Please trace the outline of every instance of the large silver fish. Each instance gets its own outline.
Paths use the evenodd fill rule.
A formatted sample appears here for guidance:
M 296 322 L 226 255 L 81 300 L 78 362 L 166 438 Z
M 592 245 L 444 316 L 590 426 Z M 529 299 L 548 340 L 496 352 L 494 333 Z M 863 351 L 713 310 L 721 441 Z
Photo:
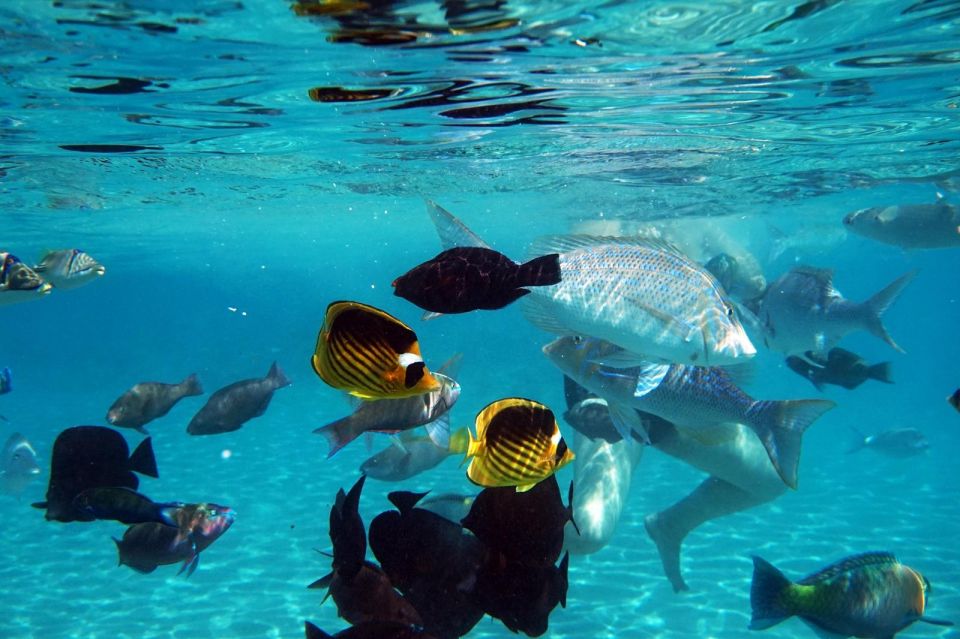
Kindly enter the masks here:
M 860 329 L 867 330 L 899 351 L 903 351 L 891 337 L 882 322 L 882 316 L 913 278 L 917 271 L 906 273 L 864 302 L 854 302 L 846 299 L 834 288 L 832 270 L 800 266 L 786 273 L 770 285 L 760 301 L 759 318 L 767 347 L 787 355 L 799 355 L 809 351 L 823 354 L 833 347 L 846 335 Z
M 55 287 L 59 289 L 67 289 L 76 288 L 97 279 L 105 273 L 106 268 L 85 252 L 75 248 L 51 251 L 43 255 L 34 270 L 41 275 Z
M 441 373 L 432 373 L 441 384 L 437 390 L 409 397 L 361 402 L 353 413 L 312 431 L 324 436 L 330 445 L 328 458 L 365 432 L 375 432 L 394 433 L 426 425 L 428 433 L 435 444 L 442 448 L 449 447 L 449 423 L 446 414 L 456 402 L 460 394 L 460 385 L 454 380 Z
M 853 233 L 888 244 L 910 249 L 919 248 L 935 248 L 960 247 L 960 207 L 939 199 L 936 203 L 928 204 L 895 205 L 862 209 L 848 214 L 843 220 L 846 228 Z
M 0 305 L 6 305 L 38 299 L 52 291 L 52 285 L 14 255 L 0 251 Z
M 615 343 L 627 352 L 622 358 L 628 363 L 642 355 L 643 359 L 703 365 L 720 365 L 740 362 L 756 353 L 723 290 L 710 272 L 665 242 L 653 239 L 576 235 L 541 238 L 529 251 L 536 254 L 560 253 L 561 283 L 554 285 L 533 288 L 523 301 L 523 313 L 536 325 L 552 333 L 589 335 Z M 429 200 L 427 206 L 444 246 L 488 246 L 456 217 Z
M 717 367 L 685 366 L 649 363 L 636 368 L 613 368 L 599 363 L 616 351 L 616 346 L 602 340 L 567 336 L 558 338 L 543 348 L 544 353 L 564 374 L 607 401 L 614 424 L 625 439 L 635 430 L 645 435 L 643 424 L 635 408 L 674 423 L 680 429 L 706 441 L 715 436 L 726 436 L 728 424 L 742 424 L 752 429 L 763 445 L 773 466 L 786 485 L 796 489 L 802 434 L 812 423 L 836 404 L 827 400 L 756 400 L 739 388 L 725 369 Z
M 21 433 L 13 433 L 7 440 L 0 454 L 0 492 L 12 495 L 19 496 L 33 480 L 39 476 L 41 470 L 37 462 L 37 453 Z

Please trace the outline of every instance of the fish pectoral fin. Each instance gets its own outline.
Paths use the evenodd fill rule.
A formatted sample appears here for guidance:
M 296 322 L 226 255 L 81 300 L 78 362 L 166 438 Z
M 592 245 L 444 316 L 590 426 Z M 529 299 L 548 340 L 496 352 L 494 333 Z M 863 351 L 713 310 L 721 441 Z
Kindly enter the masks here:
M 429 321 L 435 319 L 445 314 L 442 313 L 429 311 L 424 313 L 421 317 L 421 321 Z
M 624 440 L 630 441 L 632 438 L 632 432 L 637 432 L 646 444 L 650 444 L 650 439 L 642 420 L 635 410 L 628 406 L 618 403 L 608 401 L 608 408 L 611 419 L 615 428 Z
M 561 335 L 568 335 L 572 333 L 561 321 L 557 319 L 549 305 L 541 295 L 526 295 L 521 302 L 521 309 L 522 313 L 527 320 L 535 326 L 546 332 Z
M 409 451 L 404 444 L 401 438 L 395 434 L 389 436 L 389 439 L 392 445 L 398 448 L 403 454 L 409 455 Z
M 637 398 L 645 396 L 657 388 L 662 382 L 670 368 L 669 364 L 659 364 L 651 362 L 647 362 L 642 365 L 639 373 L 637 377 L 637 382 L 633 396 Z
M 426 432 L 433 443 L 442 449 L 448 450 L 450 445 L 450 421 L 449 414 L 444 414 L 435 420 L 425 425 Z
M 516 486 L 516 492 L 519 493 L 526 492 L 530 490 L 535 486 L 536 486 L 537 482 L 533 482 L 535 483 L 524 484 Z

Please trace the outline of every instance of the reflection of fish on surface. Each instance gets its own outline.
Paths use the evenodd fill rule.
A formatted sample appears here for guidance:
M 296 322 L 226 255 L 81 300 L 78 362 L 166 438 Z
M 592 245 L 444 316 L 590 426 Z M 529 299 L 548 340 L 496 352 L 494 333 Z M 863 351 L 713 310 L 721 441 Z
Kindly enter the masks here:
M 37 453 L 27 439 L 22 434 L 14 432 L 10 435 L 0 453 L 0 492 L 10 495 L 19 496 L 25 491 L 28 485 L 40 475 L 41 470 L 37 462 Z
M 845 228 L 854 233 L 884 243 L 908 249 L 943 248 L 960 246 L 960 207 L 938 198 L 936 202 L 929 204 L 896 205 L 868 208 L 855 211 L 846 215 L 843 220 Z
M 737 362 L 756 353 L 714 276 L 665 242 L 651 239 L 583 236 L 556 236 L 543 238 L 534 243 L 531 252 L 536 255 L 559 253 L 561 280 L 558 284 L 531 289 L 531 294 L 523 297 L 524 313 L 534 324 L 547 331 L 560 334 L 587 334 L 607 339 L 634 355 L 646 355 L 648 359 L 682 362 L 697 360 L 699 364 Z M 427 206 L 444 247 L 486 245 L 457 218 L 429 200 Z
M 450 446 L 449 412 L 460 396 L 460 385 L 454 380 L 441 373 L 434 373 L 433 377 L 438 381 L 439 387 L 434 390 L 407 397 L 382 399 L 374 401 L 361 401 L 352 414 L 312 431 L 324 436 L 330 445 L 329 457 L 365 432 L 395 433 L 408 431 L 419 426 L 425 426 L 430 438 L 437 447 L 446 448 Z
M 472 458 L 466 475 L 473 483 L 485 487 L 514 487 L 519 492 L 529 490 L 571 461 L 574 456 L 564 441 L 553 413 L 549 408 L 538 402 L 521 398 L 505 398 L 491 403 L 479 412 L 475 420 L 476 438 L 470 432 L 467 457 Z
M 363 399 L 395 399 L 413 396 L 440 389 L 440 383 L 430 372 L 424 363 L 416 333 L 407 325 L 384 311 L 358 302 L 341 301 L 332 303 L 328 306 L 311 361 L 315 373 L 328 385 Z
M 773 466 L 788 486 L 796 488 L 802 435 L 808 427 L 835 403 L 825 400 L 755 400 L 738 387 L 724 368 L 650 364 L 634 368 L 613 368 L 599 363 L 618 351 L 615 345 L 591 338 L 560 337 L 544 347 L 543 351 L 558 368 L 577 382 L 607 400 L 614 422 L 622 436 L 643 431 L 644 425 L 634 409 L 645 411 L 673 423 L 692 436 L 710 440 L 727 424 L 744 424 L 754 432 L 766 450 Z
M 78 510 L 74 501 L 75 497 L 84 491 L 92 488 L 115 487 L 136 490 L 140 484 L 135 472 L 157 478 L 158 472 L 150 438 L 144 439 L 131 454 L 124 438 L 120 433 L 109 428 L 96 426 L 76 426 L 64 430 L 56 438 L 51 456 L 50 473 L 46 501 L 33 504 L 37 508 L 46 509 L 46 519 L 64 522 L 79 521 L 91 521 L 96 518 Z
M 850 428 L 857 434 L 857 439 L 847 453 L 854 453 L 864 449 L 868 449 L 885 456 L 896 458 L 908 458 L 924 453 L 929 449 L 930 445 L 926 437 L 918 430 L 910 428 L 887 430 L 870 435 L 865 435 L 851 425 Z
M 759 319 L 765 331 L 765 342 L 769 348 L 788 355 L 798 355 L 810 351 L 822 353 L 833 347 L 846 335 L 857 330 L 866 330 L 897 350 L 903 352 L 890 336 L 882 322 L 882 316 L 916 275 L 916 271 L 911 271 L 901 276 L 864 302 L 853 302 L 844 298 L 833 286 L 832 270 L 801 266 L 792 269 L 770 285 L 760 302 Z
M 922 574 L 898 561 L 894 555 L 884 552 L 871 552 L 845 558 L 793 583 L 771 564 L 756 555 L 750 594 L 752 613 L 749 629 L 761 631 L 796 615 L 821 636 L 856 637 L 879 639 L 890 639 L 897 633 L 917 621 L 943 626 L 952 626 L 953 622 L 934 619 L 924 616 L 930 584 Z
M 462 428 L 450 434 L 447 446 L 440 446 L 428 435 L 418 435 L 411 431 L 402 431 L 398 440 L 362 462 L 360 471 L 373 479 L 395 482 L 410 478 L 437 466 L 452 455 L 466 453 L 469 441 L 467 428 Z M 381 400 L 377 403 L 381 403 L 392 400 Z
M 176 523 L 176 527 L 158 523 L 141 523 L 130 526 L 125 532 L 122 539 L 113 538 L 119 554 L 119 565 L 127 565 L 139 573 L 152 573 L 158 566 L 183 562 L 178 574 L 186 570 L 188 578 L 196 569 L 201 551 L 208 547 L 230 528 L 237 514 L 228 507 L 207 503 L 183 505 L 171 516 Z
M 6 305 L 38 299 L 49 293 L 53 286 L 18 258 L 10 253 L 0 251 L 0 305 Z
M 56 288 L 65 290 L 75 288 L 89 283 L 105 274 L 105 267 L 85 252 L 75 248 L 45 252 L 33 269 Z
M 196 374 L 192 374 L 179 383 L 173 384 L 157 382 L 144 382 L 138 383 L 124 393 L 112 404 L 107 413 L 106 419 L 111 425 L 133 429 L 144 434 L 148 434 L 143 425 L 167 414 L 175 404 L 185 397 L 199 395 L 204 392 Z
M 824 384 L 837 385 L 851 390 L 856 388 L 868 379 L 872 379 L 889 384 L 894 383 L 891 377 L 890 363 L 886 362 L 870 365 L 857 354 L 835 346 L 825 356 L 811 351 L 805 352 L 804 357 L 792 356 L 786 357 L 786 364 L 793 371 L 811 381 L 816 388 L 822 391 Z
M 187 432 L 192 435 L 209 435 L 235 431 L 248 421 L 265 413 L 276 390 L 291 385 L 290 381 L 275 361 L 264 378 L 254 378 L 239 381 L 220 389 L 211 395 L 206 403 L 191 420 L 187 427 Z

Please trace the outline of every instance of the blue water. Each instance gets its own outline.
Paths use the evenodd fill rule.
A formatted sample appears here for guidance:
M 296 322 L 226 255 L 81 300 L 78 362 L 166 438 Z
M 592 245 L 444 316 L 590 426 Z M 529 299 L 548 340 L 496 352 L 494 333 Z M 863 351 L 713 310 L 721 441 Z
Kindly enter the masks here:
M 618 230 L 685 217 L 720 225 L 757 257 L 770 281 L 797 263 L 834 268 L 836 285 L 849 299 L 864 299 L 910 268 L 920 272 L 884 320 L 906 355 L 861 332 L 842 342 L 871 362 L 892 361 L 895 386 L 868 382 L 853 392 L 831 386 L 821 395 L 839 403 L 805 435 L 799 489 L 759 507 L 706 524 L 687 537 L 682 558 L 690 593 L 672 593 L 642 519 L 692 491 L 704 475 L 653 450 L 645 453 L 616 535 L 598 554 L 571 557 L 568 606 L 551 615 L 549 637 L 735 638 L 748 635 L 751 554 L 760 554 L 795 578 L 849 554 L 878 549 L 893 551 L 933 583 L 928 614 L 960 622 L 959 416 L 943 399 L 959 385 L 957 249 L 909 252 L 845 233 L 841 219 L 858 207 L 957 199 L 960 186 L 960 3 L 943 0 L 780 2 L 559 2 L 377 3 L 377 16 L 365 18 L 357 3 L 326 3 L 335 15 L 299 16 L 289 1 L 6 1 L 0 4 L 0 247 L 30 262 L 47 248 L 80 247 L 106 266 L 106 276 L 88 286 L 1 309 L 0 364 L 14 370 L 14 392 L 0 397 L 0 434 L 19 430 L 35 445 L 46 470 L 56 433 L 75 424 L 101 424 L 112 401 L 139 380 L 176 381 L 196 371 L 208 393 L 239 379 L 262 376 L 276 360 L 295 383 L 278 391 L 267 413 L 234 433 L 194 439 L 184 427 L 205 398 L 189 398 L 149 426 L 162 477 L 140 484 L 152 498 L 227 503 L 239 513 L 234 527 L 206 551 L 190 580 L 168 565 L 147 576 L 116 565 L 116 522 L 48 523 L 29 503 L 44 498 L 46 474 L 19 499 L 0 494 L 0 638 L 294 638 L 309 618 L 332 634 L 346 625 L 308 584 L 329 571 L 327 516 L 336 488 L 352 486 L 370 449 L 360 440 L 328 460 L 325 442 L 309 431 L 347 413 L 349 404 L 314 375 L 308 362 L 328 302 L 353 298 L 388 310 L 416 328 L 429 365 L 464 352 L 454 424 L 471 424 L 478 409 L 498 397 L 526 396 L 563 409 L 561 376 L 538 350 L 551 337 L 526 322 L 517 306 L 420 323 L 420 310 L 391 294 L 392 279 L 440 250 L 422 198 L 436 199 L 497 249 L 518 259 L 539 234 Z M 893 461 L 868 452 L 846 456 L 850 425 L 867 432 L 912 426 L 926 433 L 932 448 L 922 457 Z M 472 491 L 460 467 L 451 461 L 400 485 L 367 482 L 361 506 L 366 520 L 387 507 L 388 490 Z M 768 399 L 822 396 L 761 345 L 751 393 Z M 365 102 L 316 102 L 309 90 L 320 87 L 381 92 Z M 794 619 L 765 632 L 770 637 L 812 637 L 810 629 Z M 486 618 L 469 636 L 511 637 L 500 622 Z M 916 624 L 901 636 L 952 637 L 957 631 Z

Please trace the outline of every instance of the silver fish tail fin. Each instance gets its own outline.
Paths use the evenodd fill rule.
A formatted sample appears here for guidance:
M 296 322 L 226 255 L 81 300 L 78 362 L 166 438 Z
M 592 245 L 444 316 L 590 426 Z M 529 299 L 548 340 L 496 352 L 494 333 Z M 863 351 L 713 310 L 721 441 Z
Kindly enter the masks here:
M 425 201 L 427 210 L 436 228 L 441 244 L 445 250 L 457 247 L 469 247 L 492 248 L 461 221 L 448 211 L 429 199 Z
M 314 433 L 321 434 L 327 441 L 330 447 L 328 454 L 328 458 L 332 457 L 335 453 L 358 437 L 362 431 L 357 432 L 353 426 L 354 421 L 349 417 L 345 417 L 318 428 L 313 431 Z
M 520 265 L 517 274 L 517 282 L 519 286 L 543 286 L 556 284 L 561 281 L 561 276 L 559 260 L 559 254 L 553 253 L 532 259 Z
M 276 362 L 273 363 L 268 373 L 267 377 L 273 381 L 275 388 L 282 388 L 291 385 L 291 381 L 285 374 Z
M 890 362 L 882 362 L 868 367 L 868 377 L 881 382 L 889 384 L 893 384 L 894 382 L 891 375 L 891 366 Z
M 184 388 L 184 396 L 194 396 L 203 394 L 204 392 L 202 385 L 196 373 L 192 373 L 181 382 L 181 384 Z
M 882 322 L 882 317 L 886 310 L 893 304 L 904 289 L 916 275 L 918 271 L 914 270 L 902 275 L 861 305 L 864 310 L 864 327 L 874 335 L 881 339 L 900 352 L 905 352 L 891 337 Z
M 834 407 L 835 403 L 829 400 L 781 400 L 779 401 L 757 401 L 748 409 L 749 425 L 757 435 L 766 450 L 774 468 L 787 486 L 796 490 L 798 478 L 798 470 L 802 439 L 805 430 L 824 413 Z
M 848 428 L 852 431 L 853 437 L 850 446 L 846 452 L 848 454 L 856 453 L 866 447 L 867 443 L 867 436 L 857 428 L 847 423 Z
M 787 600 L 782 594 L 792 586 L 792 582 L 770 563 L 757 556 L 753 556 L 754 568 L 751 586 L 750 597 L 752 613 L 749 629 L 754 630 L 763 630 L 771 627 L 785 620 L 795 614 L 783 603 Z

